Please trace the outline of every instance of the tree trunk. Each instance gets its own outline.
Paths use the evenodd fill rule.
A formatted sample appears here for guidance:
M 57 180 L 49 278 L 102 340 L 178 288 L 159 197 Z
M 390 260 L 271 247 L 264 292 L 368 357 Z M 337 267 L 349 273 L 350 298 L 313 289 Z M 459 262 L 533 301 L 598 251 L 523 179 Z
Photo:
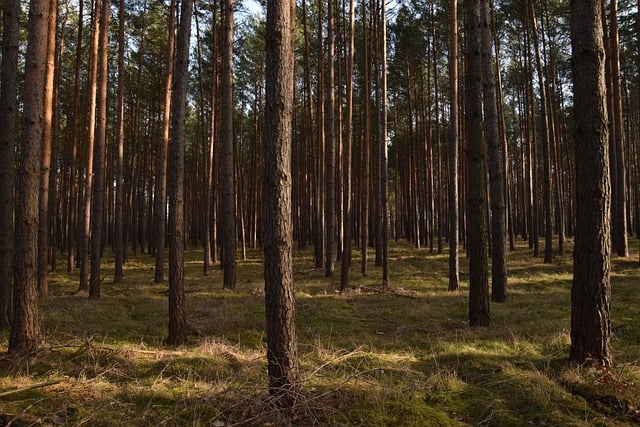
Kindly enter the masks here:
M 29 8 L 28 41 L 25 63 L 25 83 L 22 133 L 19 156 L 17 191 L 22 196 L 17 198 L 15 217 L 21 219 L 16 224 L 14 284 L 14 313 L 8 348 L 8 353 L 23 354 L 35 351 L 39 341 L 39 326 L 37 276 L 38 210 L 38 200 L 43 124 L 44 88 L 45 83 L 46 57 L 50 0 L 31 0 Z
M 266 69 L 265 158 L 264 180 L 263 229 L 265 262 L 264 267 L 268 373 L 270 393 L 277 398 L 279 406 L 290 409 L 294 404 L 298 387 L 298 365 L 293 276 L 291 206 L 291 165 L 292 121 L 294 78 L 294 19 L 295 3 L 290 0 L 269 0 L 267 4 Z
M 335 155 L 336 150 L 335 143 L 334 115 L 335 103 L 334 72 L 334 56 L 335 52 L 334 33 L 334 22 L 335 6 L 333 0 L 328 0 L 327 7 L 327 30 L 326 45 L 327 53 L 326 57 L 325 88 L 325 105 L 324 110 L 325 116 L 325 164 L 326 168 L 325 179 L 325 211 L 326 233 L 325 260 L 325 277 L 332 277 L 335 266 L 334 254 L 336 231 L 335 209 L 336 203 L 335 192 L 335 168 L 336 170 Z
M 222 209 L 221 220 L 222 260 L 224 272 L 223 285 L 224 289 L 234 289 L 236 284 L 236 199 L 234 180 L 234 145 L 233 122 L 233 70 L 232 66 L 233 46 L 233 0 L 224 0 L 224 25 L 222 45 L 222 68 L 221 72 L 222 94 L 221 140 L 222 144 L 222 197 L 221 201 Z
M 154 201 L 154 231 L 155 247 L 156 251 L 155 256 L 155 266 L 154 283 L 162 283 L 164 279 L 164 254 L 165 242 L 166 204 L 167 184 L 166 180 L 167 166 L 167 155 L 170 133 L 170 126 L 171 100 L 172 94 L 171 90 L 173 81 L 175 30 L 175 16 L 176 4 L 175 0 L 171 0 L 169 8 L 168 27 L 167 58 L 167 67 L 165 79 L 164 107 L 162 125 L 162 137 L 158 144 L 158 148 L 156 156 L 156 189 Z
M 80 230 L 80 234 L 78 252 L 80 260 L 80 276 L 79 291 L 89 291 L 89 285 L 88 281 L 89 271 L 89 246 L 90 242 L 93 181 L 94 176 L 93 171 L 94 164 L 93 159 L 94 154 L 96 107 L 97 85 L 96 85 L 98 61 L 98 50 L 99 28 L 98 22 L 99 16 L 98 8 L 100 4 L 98 0 L 95 0 L 92 17 L 92 28 L 89 72 L 87 88 L 88 92 L 88 100 L 87 105 L 88 113 L 86 143 L 86 154 L 85 185 L 83 206 L 82 213 L 82 225 Z
M 492 267 L 492 301 L 497 302 L 505 302 L 506 298 L 507 276 L 506 241 L 506 213 L 504 195 L 504 182 L 503 178 L 504 162 L 503 144 L 500 138 L 499 129 L 496 93 L 495 64 L 492 52 L 492 18 L 490 0 L 481 0 L 481 27 L 483 94 L 485 137 L 488 146 L 489 164 L 489 182 L 490 188 L 492 245 L 491 249 Z
M 466 16 L 465 30 L 466 36 L 466 58 L 465 89 L 466 140 L 467 148 L 466 152 L 467 174 L 467 216 L 468 224 L 467 228 L 470 284 L 469 285 L 469 323 L 471 327 L 489 326 L 491 322 L 489 306 L 488 273 L 487 256 L 488 256 L 487 239 L 485 184 L 484 153 L 482 133 L 482 73 L 480 11 L 480 0 L 465 0 Z
M 114 221 L 115 233 L 114 239 L 115 255 L 115 263 L 114 282 L 120 282 L 123 278 L 124 250 L 125 242 L 123 222 L 124 200 L 124 194 L 125 190 L 123 177 L 124 159 L 125 118 L 124 113 L 125 109 L 124 100 L 124 86 L 125 64 L 124 58 L 125 46 L 125 0 L 119 0 L 119 7 L 118 18 L 119 22 L 118 33 L 118 81 L 117 104 L 117 144 L 116 153 L 115 176 L 116 193 L 115 196 L 115 217 Z
M 351 191 L 351 175 L 352 167 L 351 162 L 353 131 L 352 129 L 353 113 L 353 76 L 354 54 L 354 33 L 355 25 L 354 0 L 349 0 L 348 42 L 346 66 L 346 120 L 344 126 L 346 133 L 343 142 L 343 226 L 344 230 L 343 239 L 343 248 L 341 270 L 340 290 L 344 291 L 348 284 L 349 270 L 351 259 L 352 222 Z
M 576 126 L 574 139 L 576 166 L 576 224 L 574 258 L 574 272 L 572 288 L 571 347 L 569 359 L 576 364 L 590 363 L 609 365 L 612 361 L 610 319 L 610 183 L 609 178 L 607 117 L 604 75 L 604 53 L 600 0 L 570 0 L 574 102 Z
M 100 4 L 101 8 L 99 27 L 99 46 L 98 55 L 99 59 L 97 109 L 97 121 L 94 151 L 94 170 L 95 174 L 93 182 L 91 224 L 91 269 L 89 289 L 89 299 L 96 299 L 100 297 L 101 273 L 101 264 L 105 194 L 105 166 L 108 106 L 107 102 L 108 78 L 108 62 L 110 6 L 109 0 L 101 0 Z
M 46 57 L 46 64 L 44 94 L 44 104 L 43 108 L 44 118 L 42 136 L 39 200 L 38 254 L 38 290 L 41 297 L 48 297 L 48 264 L 49 242 L 49 184 L 52 152 L 53 118 L 53 112 L 56 40 L 57 16 L 57 0 L 50 0 Z
M 181 5 L 179 27 L 176 43 L 176 56 L 171 106 L 172 133 L 169 146 L 168 190 L 169 204 L 169 325 L 167 342 L 172 345 L 181 345 L 185 343 L 187 338 L 187 327 L 185 301 L 184 276 L 184 248 L 185 244 L 184 195 L 185 128 L 186 100 L 188 81 L 189 49 L 192 9 L 192 0 L 183 0 Z
M 0 283 L 0 326 L 8 326 L 11 321 L 11 307 L 13 280 L 14 240 L 15 224 L 14 218 L 15 200 L 14 196 L 15 184 L 16 118 L 17 98 L 18 35 L 20 8 L 20 0 L 5 0 L 3 7 L 3 17 L 2 56 L 0 75 L 0 182 L 4 183 L 0 187 L 0 224 L 3 224 L 3 231 L 0 235 L 0 275 L 3 279 Z
M 607 57 L 610 61 L 611 69 L 610 73 L 612 94 L 612 109 L 609 113 L 610 118 L 612 138 L 610 138 L 611 148 L 615 153 L 615 162 L 611 163 L 610 173 L 615 175 L 615 179 L 611 178 L 611 186 L 616 185 L 612 190 L 612 229 L 614 250 L 618 256 L 627 257 L 628 253 L 627 229 L 625 220 L 626 212 L 626 171 L 624 157 L 624 133 L 622 111 L 622 98 L 620 80 L 621 76 L 620 65 L 618 22 L 618 13 L 617 0 L 610 0 L 610 11 L 609 48 L 607 52 Z
M 449 23 L 449 51 L 450 117 L 449 140 L 449 280 L 448 291 L 459 291 L 459 284 L 458 223 L 459 219 L 458 206 L 458 104 L 458 15 L 457 0 L 450 0 Z

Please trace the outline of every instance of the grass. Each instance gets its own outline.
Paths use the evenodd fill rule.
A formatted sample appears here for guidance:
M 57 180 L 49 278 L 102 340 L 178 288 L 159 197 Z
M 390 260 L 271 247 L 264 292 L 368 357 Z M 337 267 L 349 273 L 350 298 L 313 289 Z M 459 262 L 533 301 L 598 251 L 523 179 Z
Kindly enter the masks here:
M 322 271 L 314 270 L 311 252 L 296 253 L 295 272 L 300 363 L 303 386 L 291 425 L 433 426 L 490 425 L 622 426 L 640 424 L 640 272 L 637 249 L 628 259 L 614 258 L 612 272 L 612 323 L 615 366 L 611 368 L 575 367 L 566 363 L 569 348 L 571 265 L 570 249 L 546 266 L 522 244 L 509 254 L 508 303 L 491 305 L 493 327 L 475 330 L 467 327 L 467 261 L 461 260 L 462 291 L 447 293 L 447 254 L 436 255 L 399 241 L 391 247 L 392 283 L 395 293 L 374 292 L 381 280 L 379 269 L 372 268 L 369 277 L 358 275 L 359 254 L 354 253 L 351 289 L 343 294 L 336 292 L 338 279 L 325 279 Z M 153 284 L 152 259 L 145 254 L 130 258 L 123 282 L 114 285 L 108 275 L 103 282 L 102 300 L 90 301 L 76 293 L 78 276 L 59 272 L 50 276 L 50 297 L 41 302 L 42 350 L 26 359 L 0 358 L 0 425 L 208 425 L 284 425 L 266 390 L 262 267 L 259 252 L 250 251 L 248 260 L 239 261 L 237 290 L 222 291 L 222 271 L 216 270 L 206 277 L 201 274 L 200 251 L 192 250 L 187 253 L 186 278 L 188 317 L 195 333 L 186 347 L 174 348 L 163 345 L 167 330 L 167 285 Z M 6 351 L 7 331 L 0 331 L 0 351 Z M 110 275 L 113 260 L 106 257 L 104 271 Z

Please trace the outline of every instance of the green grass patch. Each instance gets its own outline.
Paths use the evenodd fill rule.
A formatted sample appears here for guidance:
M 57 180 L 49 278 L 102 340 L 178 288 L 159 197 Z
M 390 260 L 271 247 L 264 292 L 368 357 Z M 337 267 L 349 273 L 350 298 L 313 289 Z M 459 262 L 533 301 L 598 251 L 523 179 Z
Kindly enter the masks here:
M 332 280 L 313 268 L 313 257 L 310 251 L 296 251 L 294 271 L 302 387 L 292 425 L 415 426 L 489 425 L 494 426 L 624 426 L 640 423 L 640 274 L 636 240 L 629 258 L 612 260 L 612 324 L 615 365 L 611 368 L 577 368 L 566 363 L 570 342 L 571 246 L 550 265 L 533 258 L 523 242 L 509 256 L 508 303 L 491 305 L 493 327 L 475 330 L 467 327 L 467 261 L 461 256 L 462 291 L 447 293 L 448 257 L 402 241 L 391 246 L 392 291 L 381 290 L 381 271 L 371 265 L 368 277 L 359 275 L 359 252 L 354 252 L 349 291 L 338 293 L 339 270 Z M 94 302 L 77 293 L 78 275 L 64 273 L 62 264 L 50 278 L 50 297 L 41 302 L 42 350 L 27 359 L 0 358 L 0 414 L 0 425 L 218 425 L 283 425 L 284 421 L 268 394 L 264 337 L 264 295 L 260 251 L 248 250 L 248 260 L 239 260 L 237 290 L 222 290 L 222 273 L 218 268 L 203 276 L 200 250 L 192 249 L 187 252 L 186 283 L 188 320 L 194 332 L 187 346 L 176 348 L 164 346 L 167 330 L 167 284 L 153 284 L 153 259 L 146 255 L 131 256 L 122 283 L 112 283 L 112 256 L 105 257 L 102 298 Z M 6 351 L 8 331 L 0 331 L 0 350 Z

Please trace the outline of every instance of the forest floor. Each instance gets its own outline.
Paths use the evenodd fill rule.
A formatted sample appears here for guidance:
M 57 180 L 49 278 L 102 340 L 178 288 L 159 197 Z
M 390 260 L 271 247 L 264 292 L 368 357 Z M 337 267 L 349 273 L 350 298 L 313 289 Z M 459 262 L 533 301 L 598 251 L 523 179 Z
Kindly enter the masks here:
M 617 426 L 640 424 L 640 268 L 638 262 L 638 241 L 634 239 L 630 258 L 612 260 L 612 342 L 615 361 L 613 368 L 577 367 L 567 364 L 570 336 L 571 247 L 546 266 L 521 241 L 509 257 L 509 284 L 507 304 L 491 304 L 492 327 L 472 330 L 467 325 L 467 262 L 461 257 L 462 291 L 447 293 L 448 254 L 430 254 L 428 249 L 415 249 L 402 242 L 391 245 L 391 291 L 380 290 L 380 271 L 372 265 L 369 277 L 359 275 L 359 253 L 354 252 L 351 289 L 343 294 L 336 292 L 338 272 L 332 281 L 314 268 L 311 251 L 295 254 L 295 277 L 300 364 L 303 387 L 296 405 L 293 425 L 432 426 L 464 425 Z M 112 284 L 112 257 L 106 256 L 101 300 L 91 301 L 76 293 L 78 276 L 60 271 L 50 276 L 50 297 L 41 302 L 42 348 L 35 356 L 19 360 L 0 357 L 0 425 L 92 425 L 135 426 L 139 425 L 278 426 L 283 424 L 267 393 L 261 253 L 250 250 L 248 259 L 239 261 L 237 290 L 222 291 L 222 272 L 217 269 L 203 277 L 200 251 L 192 250 L 187 253 L 186 278 L 188 317 L 194 333 L 186 347 L 174 348 L 163 345 L 167 330 L 167 286 L 153 284 L 153 260 L 147 255 L 130 257 L 122 283 Z M 0 352 L 6 352 L 7 331 L 0 331 Z

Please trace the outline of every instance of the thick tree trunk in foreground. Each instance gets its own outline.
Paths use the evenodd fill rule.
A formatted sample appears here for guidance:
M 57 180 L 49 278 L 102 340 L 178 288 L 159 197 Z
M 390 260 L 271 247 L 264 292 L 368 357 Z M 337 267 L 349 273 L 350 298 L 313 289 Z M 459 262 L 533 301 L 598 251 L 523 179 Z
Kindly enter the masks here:
M 185 303 L 184 274 L 184 250 L 185 240 L 184 217 L 184 179 L 185 133 L 186 99 L 188 79 L 189 49 L 192 9 L 192 0 L 183 0 L 181 7 L 179 31 L 177 36 L 176 53 L 172 99 L 172 134 L 169 146 L 168 190 L 169 204 L 169 326 L 167 342 L 172 345 L 180 345 L 185 343 L 187 338 L 187 327 Z
M 4 0 L 3 12 L 2 58 L 0 76 L 0 183 L 0 224 L 3 224 L 3 231 L 0 235 L 0 275 L 3 279 L 0 283 L 0 326 L 8 326 L 11 321 L 11 305 L 13 281 L 14 237 L 15 224 L 14 219 L 15 159 L 16 137 L 17 78 L 18 54 L 18 31 L 20 8 L 20 2 L 16 0 Z
M 20 195 L 16 201 L 16 231 L 14 285 L 14 313 L 8 349 L 9 353 L 29 353 L 36 349 L 39 339 L 38 293 L 37 282 L 38 197 L 43 123 L 43 110 L 49 7 L 50 0 L 31 0 L 29 10 L 28 33 L 28 42 L 25 67 L 25 85 L 22 135 L 20 149 L 17 188 Z
M 610 196 L 608 136 L 604 70 L 605 56 L 602 35 L 600 0 L 571 0 L 571 29 L 576 129 L 574 137 L 576 166 L 576 223 L 574 261 L 574 273 L 572 289 L 571 346 L 569 359 L 579 365 L 587 362 L 608 365 L 612 362 L 610 319 Z
M 480 10 L 480 0 L 465 0 L 466 16 L 465 28 L 467 41 L 466 48 L 466 74 L 465 78 L 466 88 L 465 96 L 466 106 L 466 129 L 467 199 L 467 221 L 469 268 L 470 283 L 469 288 L 469 324 L 473 327 L 489 326 L 491 322 L 489 307 L 488 272 L 487 259 L 488 255 L 486 215 L 487 203 L 485 195 L 486 182 L 484 164 L 484 151 L 482 133 L 482 92 Z
M 269 0 L 267 6 L 266 71 L 265 155 L 263 216 L 264 220 L 263 229 L 265 261 L 264 267 L 268 370 L 270 391 L 282 407 L 289 408 L 294 405 L 298 383 L 297 339 L 295 325 L 295 308 L 292 263 L 292 250 L 291 193 L 292 183 L 290 157 L 292 138 L 292 121 L 294 74 L 294 18 L 295 4 L 290 0 Z

